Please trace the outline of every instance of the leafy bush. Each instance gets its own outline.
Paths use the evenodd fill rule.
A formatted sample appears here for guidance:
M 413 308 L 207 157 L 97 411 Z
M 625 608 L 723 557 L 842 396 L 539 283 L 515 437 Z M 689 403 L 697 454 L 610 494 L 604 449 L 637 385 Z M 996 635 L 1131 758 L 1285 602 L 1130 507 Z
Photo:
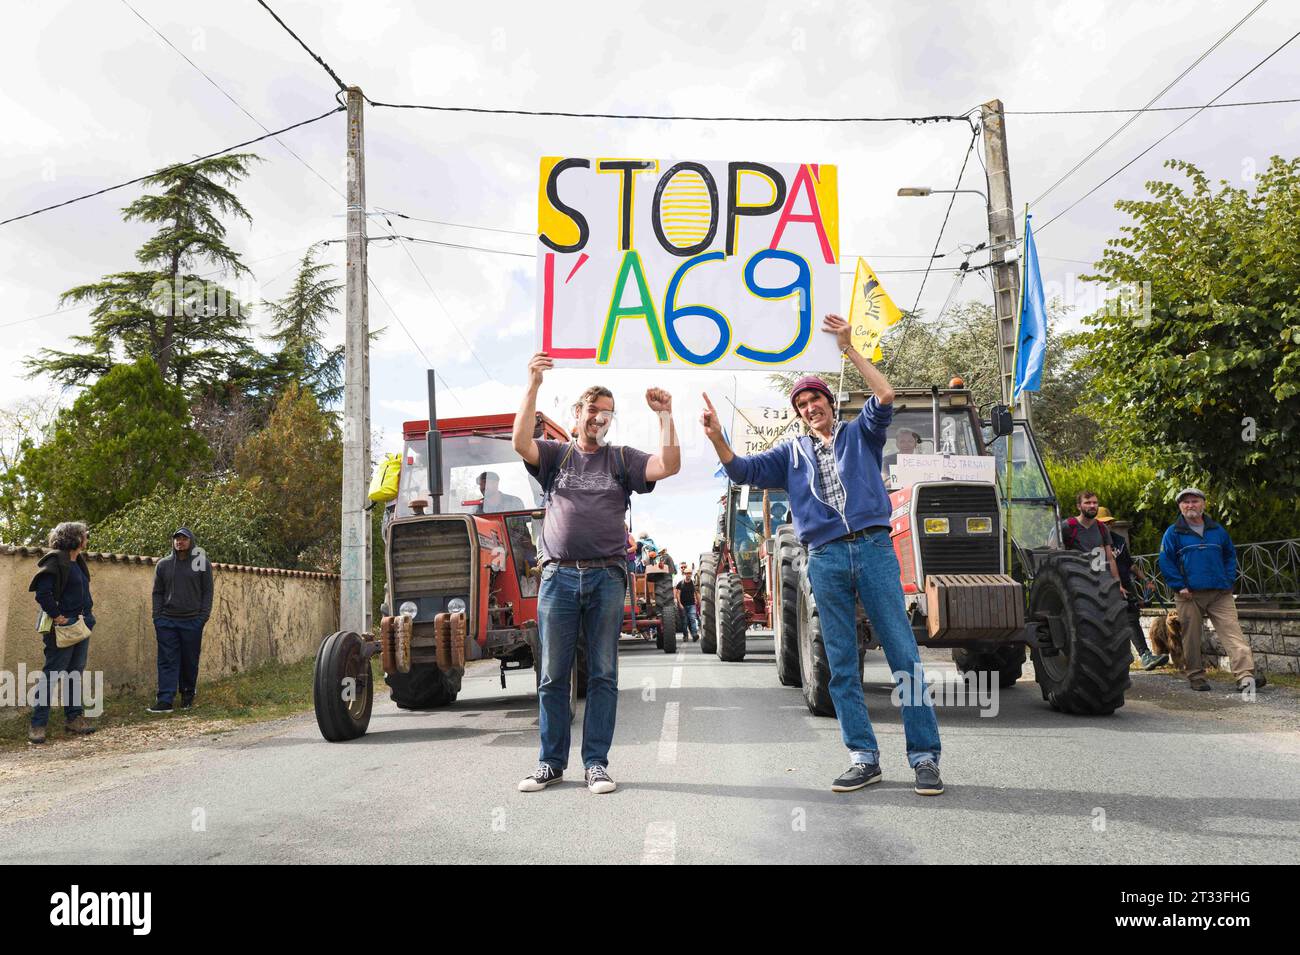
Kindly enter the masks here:
M 92 528 L 90 548 L 94 550 L 145 555 L 165 555 L 170 549 L 170 536 L 180 526 L 189 527 L 211 561 L 259 566 L 274 566 L 271 555 L 273 550 L 267 536 L 268 520 L 257 498 L 249 488 L 235 481 L 200 483 L 191 481 L 176 490 L 161 487 L 145 497 L 116 512 Z

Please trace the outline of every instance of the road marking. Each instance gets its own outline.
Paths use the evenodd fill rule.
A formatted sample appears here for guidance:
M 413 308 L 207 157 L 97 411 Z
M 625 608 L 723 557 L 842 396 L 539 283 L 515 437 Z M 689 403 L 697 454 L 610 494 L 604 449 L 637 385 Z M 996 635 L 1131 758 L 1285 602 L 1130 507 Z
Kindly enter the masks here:
M 685 652 L 678 650 L 675 656 L 675 663 L 680 664 L 685 662 Z
M 677 740 L 678 736 L 680 703 L 675 701 L 666 703 L 658 754 L 658 763 L 662 765 L 674 765 L 677 757 Z
M 676 840 L 675 823 L 671 821 L 654 821 L 647 826 L 641 865 L 671 865 L 675 863 L 675 846 Z
M 669 689 L 678 689 L 681 687 L 682 671 L 682 666 L 675 666 L 672 671 Z

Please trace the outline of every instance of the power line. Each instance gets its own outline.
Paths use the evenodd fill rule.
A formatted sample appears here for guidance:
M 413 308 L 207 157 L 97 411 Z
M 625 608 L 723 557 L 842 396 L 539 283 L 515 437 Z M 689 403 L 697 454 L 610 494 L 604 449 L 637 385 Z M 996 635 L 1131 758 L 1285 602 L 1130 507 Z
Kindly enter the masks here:
M 125 0 L 120 0 L 126 7 L 172 49 L 199 73 L 241 111 L 266 132 L 270 134 L 270 130 L 214 79 L 182 51 L 173 44 L 167 37 Z M 276 142 L 337 194 L 343 197 L 343 193 L 284 142 L 277 138 Z
M 434 370 L 435 374 L 461 408 L 464 409 L 464 405 L 444 377 L 434 367 L 425 354 L 419 343 L 411 333 L 382 292 L 371 276 L 367 273 L 367 279 L 370 285 L 388 309 L 394 319 L 406 334 L 408 338 L 424 360 L 427 367 Z
M 1193 120 L 1205 109 L 1247 78 L 1298 37 L 1300 37 L 1300 31 L 1297 31 L 1249 70 L 1222 90 L 1210 103 L 1199 109 L 1176 126 L 1171 129 L 1065 208 L 1037 229 L 1040 234 L 1044 229 L 1108 183 L 1174 133 Z
M 496 227 L 473 225 L 443 220 L 418 217 L 382 207 L 375 206 L 377 211 L 409 220 L 465 229 L 496 232 L 535 238 L 537 233 L 529 231 L 509 229 Z
M 953 190 L 960 189 L 971 153 L 975 151 L 975 147 L 980 133 L 979 127 L 972 124 L 972 136 Z M 932 261 L 926 268 L 912 308 L 904 318 L 904 323 L 910 323 L 915 315 L 931 269 Z M 955 202 L 957 193 L 954 191 L 950 196 L 950 200 L 933 249 L 936 254 L 940 245 Z M 886 368 L 886 372 L 890 371 L 899 353 L 896 349 L 891 356 Z
M 213 152 L 187 161 L 172 164 L 145 175 L 111 186 L 0 221 L 0 226 L 56 209 L 138 183 L 169 170 L 193 165 L 206 160 L 265 140 L 300 127 L 312 124 L 344 110 L 344 107 L 337 107 L 317 116 L 269 133 Z
M 1028 116 L 1054 116 L 1168 112 L 1197 110 L 1210 108 L 1218 109 L 1300 103 L 1300 98 L 1277 99 L 1194 105 L 1155 107 L 1081 109 L 1004 111 L 1004 115 Z
M 1141 110 L 1137 111 L 1037 197 L 1028 204 L 1031 208 L 1048 195 L 1138 119 L 1140 115 L 1162 97 L 1225 41 L 1255 13 L 1269 1 L 1261 0 L 1258 4 L 1248 12 L 1225 33 L 1144 105 Z
M 342 91 L 346 91 L 347 87 L 332 68 L 301 39 L 275 12 L 264 0 L 256 1 L 275 19 L 277 23 L 297 41 L 308 54 L 320 64 Z
M 901 116 L 883 117 L 817 117 L 811 116 L 789 117 L 704 116 L 694 115 L 610 113 L 453 106 L 445 106 L 426 104 L 397 104 L 370 100 L 367 96 L 367 102 L 374 107 L 499 115 L 601 119 L 697 122 L 792 123 L 909 123 L 919 125 L 943 122 L 967 121 L 969 117 L 962 115 Z

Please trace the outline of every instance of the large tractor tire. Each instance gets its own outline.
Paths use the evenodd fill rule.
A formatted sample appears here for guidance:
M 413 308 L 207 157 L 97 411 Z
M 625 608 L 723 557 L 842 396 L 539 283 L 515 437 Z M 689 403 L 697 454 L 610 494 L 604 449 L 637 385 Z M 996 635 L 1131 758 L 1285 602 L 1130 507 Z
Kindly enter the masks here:
M 653 578 L 655 606 L 660 620 L 660 649 L 669 654 L 675 653 L 677 648 L 678 623 L 679 613 L 675 600 L 673 581 L 670 575 L 660 574 Z
M 798 687 L 802 685 L 799 655 L 799 574 L 797 562 L 803 551 L 791 528 L 786 524 L 777 529 L 775 538 L 776 580 L 777 592 L 774 596 L 773 616 L 774 652 L 778 678 L 780 685 Z
M 730 572 L 718 575 L 715 601 L 716 611 L 716 654 L 722 662 L 743 662 L 746 650 L 746 634 L 749 622 L 745 607 L 742 579 L 736 574 Z
M 463 672 L 444 672 L 435 663 L 413 665 L 409 673 L 385 673 L 385 680 L 391 689 L 390 698 L 400 709 L 419 710 L 436 708 L 449 705 L 454 702 L 459 691 Z
M 718 565 L 718 554 L 707 554 L 700 557 L 698 578 L 700 598 L 700 651 L 704 654 L 712 654 L 717 652 L 716 625 L 716 581 Z
M 997 648 L 992 651 L 978 652 L 960 648 L 952 650 L 952 659 L 961 673 L 986 671 L 995 676 L 999 687 L 1005 689 L 1013 687 L 1023 674 L 1023 665 L 1025 658 L 1025 647 L 1021 643 Z
M 1029 617 L 1040 621 L 1058 617 L 1065 632 L 1066 647 L 1053 654 L 1035 646 L 1032 650 L 1034 669 L 1044 699 L 1057 711 L 1083 715 L 1107 715 L 1123 705 L 1125 692 L 1130 685 L 1129 668 L 1131 661 L 1125 603 L 1117 582 L 1105 571 L 1095 572 L 1087 555 L 1053 552 L 1040 558 L 1030 591 Z
M 318 726 L 324 739 L 331 742 L 347 741 L 364 735 L 371 717 L 374 687 L 369 660 L 362 656 L 363 641 L 355 632 L 341 631 L 328 636 L 320 645 L 315 661 L 313 677 L 313 700 Z
M 807 706 L 812 715 L 832 717 L 836 714 L 829 688 L 831 673 L 826 653 L 820 618 L 806 566 L 799 577 L 797 608 L 798 629 L 797 640 L 802 691 Z M 858 675 L 860 683 L 864 666 L 867 641 L 860 632 L 857 638 Z

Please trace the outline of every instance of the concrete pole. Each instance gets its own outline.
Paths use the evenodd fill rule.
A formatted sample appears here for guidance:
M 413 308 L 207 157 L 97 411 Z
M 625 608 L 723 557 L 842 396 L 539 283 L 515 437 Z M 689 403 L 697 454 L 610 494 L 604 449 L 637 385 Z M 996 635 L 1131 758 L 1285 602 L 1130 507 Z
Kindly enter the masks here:
M 995 301 L 995 312 L 998 324 L 999 360 L 1002 401 L 1010 405 L 1015 370 L 1016 324 L 1021 300 L 1020 266 L 1018 262 L 1005 263 L 1005 253 L 1017 245 L 1016 218 L 1012 197 L 1002 101 L 995 99 L 981 106 L 981 119 L 988 180 L 988 211 L 990 258 Z M 1030 419 L 1029 393 L 1022 393 L 1019 409 L 1012 409 L 1017 416 Z
M 370 632 L 372 578 L 370 513 L 365 509 L 370 465 L 370 396 L 369 391 L 366 208 L 364 165 L 363 93 L 358 87 L 347 89 L 347 178 L 346 291 L 340 612 L 340 629 L 364 635 Z

